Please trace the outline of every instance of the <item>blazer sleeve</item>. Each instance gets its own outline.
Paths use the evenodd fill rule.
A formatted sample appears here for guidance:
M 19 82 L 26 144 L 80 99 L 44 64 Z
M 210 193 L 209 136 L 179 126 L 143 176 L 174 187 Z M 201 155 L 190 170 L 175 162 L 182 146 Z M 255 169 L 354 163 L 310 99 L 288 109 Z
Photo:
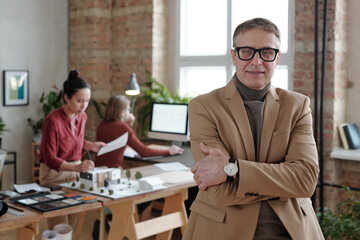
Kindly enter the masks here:
M 196 98 L 189 103 L 189 121 L 190 135 L 191 149 L 194 160 L 196 162 L 206 156 L 201 150 L 199 146 L 200 143 L 204 143 L 209 146 L 219 148 L 225 155 L 230 156 L 229 152 L 221 140 L 217 132 L 217 128 L 214 120 L 212 114 L 208 112 L 205 106 Z M 222 206 L 241 205 L 250 204 L 274 198 L 274 196 L 236 196 L 237 184 L 228 182 L 207 188 L 207 190 L 199 193 L 197 198 L 199 199 L 218 206 Z
M 303 101 L 299 110 L 299 114 L 294 114 L 293 122 L 290 126 L 287 150 L 281 162 L 275 164 L 271 163 L 262 163 L 239 160 L 239 184 L 237 196 L 241 196 L 250 191 L 256 194 L 261 195 L 275 194 L 276 197 L 295 198 L 304 198 L 311 197 L 317 185 L 319 171 L 318 164 L 318 155 L 312 128 L 312 117 L 310 107 L 310 101 L 307 96 Z M 269 146 L 275 148 L 276 146 Z
M 316 186 L 318 174 L 317 157 L 317 151 L 313 137 L 311 112 L 309 106 L 309 98 L 304 98 L 303 102 L 299 104 L 301 106 L 291 125 L 288 144 L 286 153 L 281 161 L 277 163 L 262 163 L 246 160 L 248 159 L 238 159 L 239 169 L 239 179 L 238 184 L 226 182 L 215 186 L 209 187 L 206 191 L 199 194 L 199 198 L 219 206 L 225 206 L 251 204 L 264 200 L 279 199 L 283 200 L 294 197 L 310 197 Z M 202 142 L 210 146 L 218 148 L 230 157 L 230 152 L 220 139 L 214 119 L 215 113 L 207 111 L 204 102 L 195 98 L 189 105 L 189 114 L 190 134 L 192 151 L 195 162 L 205 157 L 199 147 L 199 143 Z

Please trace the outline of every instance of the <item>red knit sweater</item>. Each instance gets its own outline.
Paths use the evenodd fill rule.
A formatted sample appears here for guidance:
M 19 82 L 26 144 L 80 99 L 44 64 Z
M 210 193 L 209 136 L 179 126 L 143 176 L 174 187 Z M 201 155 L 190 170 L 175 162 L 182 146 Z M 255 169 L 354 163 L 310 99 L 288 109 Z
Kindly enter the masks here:
M 110 142 L 119 137 L 128 131 L 128 140 L 127 144 L 143 157 L 165 155 L 169 155 L 169 150 L 157 150 L 149 148 L 140 141 L 136 136 L 131 127 L 127 124 L 123 122 L 119 121 L 111 121 L 107 122 L 105 121 L 101 121 L 97 128 L 96 135 L 96 141 L 102 141 L 106 143 Z M 117 167 L 122 166 L 123 163 L 125 147 L 118 149 L 100 156 L 96 156 L 95 166 L 100 166 Z

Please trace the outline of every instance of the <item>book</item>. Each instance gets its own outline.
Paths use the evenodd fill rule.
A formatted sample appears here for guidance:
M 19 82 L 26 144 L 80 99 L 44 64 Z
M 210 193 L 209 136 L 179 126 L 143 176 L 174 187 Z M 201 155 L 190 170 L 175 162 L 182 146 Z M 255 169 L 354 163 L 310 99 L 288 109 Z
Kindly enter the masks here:
M 343 148 L 347 150 L 348 148 L 349 150 L 349 147 L 343 127 L 348 124 L 346 123 L 342 123 L 344 124 L 340 124 L 338 127 L 338 130 L 339 134 L 342 144 Z
M 360 135 L 359 130 L 356 124 L 347 124 L 343 126 L 344 132 L 346 136 L 347 141 L 349 146 L 349 149 L 356 149 L 360 148 Z

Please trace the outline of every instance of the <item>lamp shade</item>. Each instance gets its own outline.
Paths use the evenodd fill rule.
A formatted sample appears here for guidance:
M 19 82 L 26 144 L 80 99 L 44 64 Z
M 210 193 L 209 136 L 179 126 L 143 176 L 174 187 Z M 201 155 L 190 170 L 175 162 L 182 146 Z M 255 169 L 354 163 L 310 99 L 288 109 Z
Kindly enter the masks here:
M 137 84 L 136 75 L 135 73 L 132 73 L 130 77 L 130 80 L 126 88 L 125 94 L 127 95 L 136 96 L 134 95 L 139 95 L 140 93 L 140 88 L 138 82 Z

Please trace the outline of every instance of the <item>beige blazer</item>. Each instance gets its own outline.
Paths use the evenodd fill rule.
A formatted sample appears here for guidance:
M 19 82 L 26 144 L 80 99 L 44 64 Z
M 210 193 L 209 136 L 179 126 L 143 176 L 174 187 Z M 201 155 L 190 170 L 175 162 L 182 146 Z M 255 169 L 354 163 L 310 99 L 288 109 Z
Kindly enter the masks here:
M 243 101 L 232 79 L 226 86 L 195 98 L 189 104 L 189 122 L 192 153 L 195 162 L 204 157 L 199 147 L 200 142 L 220 149 L 228 156 L 238 160 L 239 170 L 239 183 L 232 183 L 228 182 L 208 188 L 205 192 L 200 191 L 191 208 L 191 213 L 183 240 L 238 240 L 253 239 L 257 223 L 261 200 L 267 200 L 286 228 L 293 239 L 306 240 L 324 239 L 310 199 L 315 189 L 319 173 L 317 151 L 313 136 L 311 111 L 309 107 L 309 98 L 298 93 L 272 87 L 266 95 L 262 130 L 260 143 L 259 162 L 255 162 L 255 149 L 251 129 Z

